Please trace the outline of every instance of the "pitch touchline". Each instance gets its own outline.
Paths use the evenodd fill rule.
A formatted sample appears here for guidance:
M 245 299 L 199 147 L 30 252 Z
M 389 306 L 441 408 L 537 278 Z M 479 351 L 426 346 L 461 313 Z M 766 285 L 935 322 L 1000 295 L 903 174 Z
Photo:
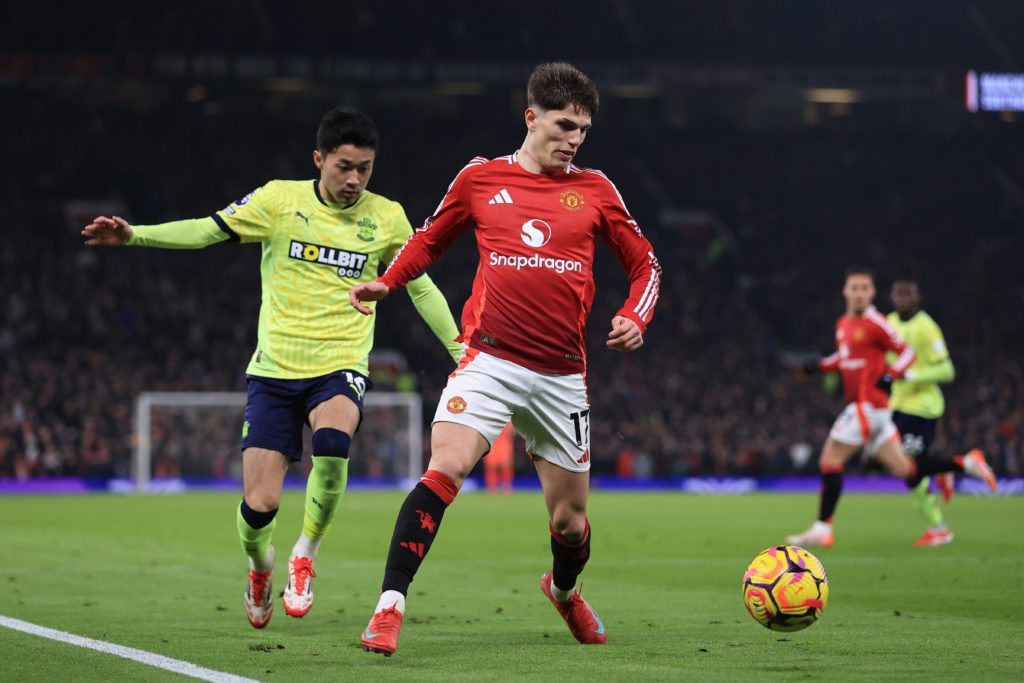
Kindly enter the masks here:
M 39 626 L 28 622 L 0 615 L 0 625 L 22 632 L 114 655 L 173 672 L 214 683 L 259 683 L 253 679 L 246 678 L 205 668 L 188 662 L 171 658 L 146 651 L 79 636 L 69 633 Z

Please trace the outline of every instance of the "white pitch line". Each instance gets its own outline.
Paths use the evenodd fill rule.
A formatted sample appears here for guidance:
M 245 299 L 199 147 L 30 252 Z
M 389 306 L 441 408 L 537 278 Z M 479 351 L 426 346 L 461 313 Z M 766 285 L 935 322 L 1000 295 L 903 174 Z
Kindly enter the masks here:
M 208 669 L 191 663 L 171 658 L 146 651 L 79 636 L 69 633 L 36 625 L 28 622 L 0 615 L 0 625 L 22 632 L 99 651 L 139 662 L 151 666 L 214 683 L 260 683 L 252 679 Z

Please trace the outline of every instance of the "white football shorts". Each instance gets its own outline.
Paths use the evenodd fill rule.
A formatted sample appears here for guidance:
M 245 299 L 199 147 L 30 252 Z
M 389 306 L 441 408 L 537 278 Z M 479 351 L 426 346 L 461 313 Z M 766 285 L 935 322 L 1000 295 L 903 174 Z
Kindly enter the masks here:
M 874 456 L 886 440 L 898 439 L 898 431 L 892 419 L 892 411 L 887 408 L 878 408 L 866 403 L 849 403 L 840 414 L 832 426 L 829 436 L 836 441 L 849 445 L 862 446 L 866 456 Z
M 492 445 L 509 420 L 526 441 L 527 453 L 532 457 L 541 458 L 569 471 L 585 472 L 590 470 L 590 452 L 589 405 L 585 380 L 582 374 L 556 375 L 536 372 L 509 361 L 472 349 L 466 349 L 463 361 L 450 376 L 435 413 L 433 422 L 451 422 L 468 426 L 479 432 Z

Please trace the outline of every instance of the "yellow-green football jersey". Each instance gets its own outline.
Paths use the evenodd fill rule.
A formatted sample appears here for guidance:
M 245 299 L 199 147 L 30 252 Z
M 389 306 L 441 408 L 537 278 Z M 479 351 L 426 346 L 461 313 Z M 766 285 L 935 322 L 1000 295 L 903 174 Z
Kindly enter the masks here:
M 912 373 L 916 367 L 929 366 L 950 358 L 941 330 L 935 321 L 924 311 L 919 311 L 907 321 L 901 320 L 897 312 L 888 313 L 887 320 L 899 335 L 914 349 L 917 359 L 911 369 Z M 943 393 L 936 382 L 914 382 L 898 380 L 893 383 L 890 401 L 891 410 L 932 419 L 936 419 L 942 416 L 945 406 Z
M 261 280 L 262 297 L 258 329 L 258 345 L 246 370 L 247 374 L 284 379 L 318 377 L 346 367 L 366 374 L 373 341 L 374 317 L 360 314 L 349 303 L 349 290 L 358 283 L 376 280 L 380 263 L 388 264 L 411 234 L 411 227 L 401 204 L 364 190 L 355 204 L 347 207 L 323 201 L 318 191 L 318 181 L 291 181 L 273 180 L 213 215 L 221 228 L 242 242 L 262 242 Z

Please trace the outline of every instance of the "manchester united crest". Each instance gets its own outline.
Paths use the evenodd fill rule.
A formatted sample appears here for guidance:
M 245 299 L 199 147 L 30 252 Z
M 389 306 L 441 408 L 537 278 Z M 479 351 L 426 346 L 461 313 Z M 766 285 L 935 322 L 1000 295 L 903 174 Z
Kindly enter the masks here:
M 568 189 L 560 194 L 559 202 L 563 205 L 564 208 L 571 212 L 576 212 L 582 209 L 585 204 L 583 195 L 574 189 Z
M 457 414 L 462 412 L 466 409 L 467 405 L 466 401 L 462 398 L 458 396 L 455 396 L 448 401 L 446 405 L 447 410 L 452 413 Z

